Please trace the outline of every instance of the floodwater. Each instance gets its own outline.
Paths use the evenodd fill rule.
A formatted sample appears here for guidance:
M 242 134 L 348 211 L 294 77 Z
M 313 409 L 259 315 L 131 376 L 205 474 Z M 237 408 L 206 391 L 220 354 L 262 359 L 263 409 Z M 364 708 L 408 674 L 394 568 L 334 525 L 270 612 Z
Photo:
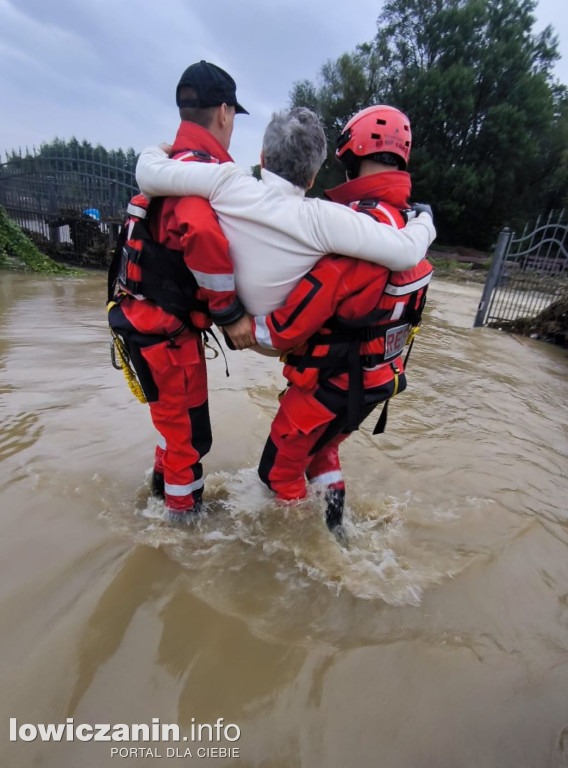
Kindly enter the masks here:
M 343 550 L 325 529 L 321 499 L 311 498 L 296 506 L 277 506 L 254 472 L 283 383 L 277 360 L 248 353 L 228 353 L 231 376 L 226 378 L 221 357 L 209 363 L 214 448 L 205 461 L 207 510 L 197 526 L 174 530 L 160 520 L 161 505 L 147 495 L 155 434 L 146 407 L 132 398 L 121 374 L 110 367 L 103 274 L 69 279 L 2 274 L 0 284 L 0 461 L 0 617 L 1 765 L 7 768 L 107 768 L 121 759 L 111 748 L 139 748 L 121 765 L 161 765 L 178 749 L 174 764 L 290 768 L 532 768 L 568 766 L 568 358 L 564 350 L 490 329 L 471 329 L 481 288 L 433 282 L 425 321 L 408 364 L 409 389 L 391 404 L 387 433 L 372 438 L 372 421 L 342 447 L 348 492 L 347 529 L 351 546 Z M 178 724 L 183 742 L 8 740 L 10 717 L 18 724 L 149 724 Z M 218 718 L 241 729 L 238 741 L 193 740 L 191 724 L 215 724 Z M 225 758 L 198 755 L 198 748 L 220 747 L 240 750 Z

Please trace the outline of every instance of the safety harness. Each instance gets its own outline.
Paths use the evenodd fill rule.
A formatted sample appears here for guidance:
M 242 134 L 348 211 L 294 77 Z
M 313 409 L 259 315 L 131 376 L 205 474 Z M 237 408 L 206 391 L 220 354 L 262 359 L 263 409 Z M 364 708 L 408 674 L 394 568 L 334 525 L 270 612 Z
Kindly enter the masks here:
M 167 312 L 177 317 L 186 325 L 189 321 L 189 312 L 194 311 L 207 312 L 207 303 L 195 298 L 198 287 L 195 277 L 185 264 L 183 251 L 171 249 L 155 241 L 151 234 L 148 221 L 159 202 L 159 198 L 154 198 L 146 208 L 131 202 L 127 209 L 127 217 L 121 231 L 108 274 L 108 302 L 119 299 L 126 294 L 138 299 L 149 299 Z
M 299 372 L 312 368 L 321 369 L 320 381 L 344 373 L 348 373 L 348 391 L 347 430 L 354 430 L 360 421 L 364 399 L 363 369 L 371 369 L 383 363 L 390 363 L 394 376 L 394 390 L 384 406 L 372 434 L 384 433 L 386 425 L 389 399 L 398 393 L 398 378 L 401 372 L 395 362 L 408 342 L 409 346 L 404 362 L 405 366 L 419 327 L 426 298 L 427 284 L 407 295 L 403 313 L 394 321 L 384 321 L 388 316 L 392 316 L 392 310 L 379 308 L 363 317 L 351 321 L 335 316 L 325 324 L 322 330 L 311 337 L 305 352 L 301 354 L 289 353 L 285 356 L 285 362 L 297 368 Z M 377 339 L 383 339 L 383 352 L 371 354 L 361 352 L 361 344 Z M 315 355 L 314 351 L 323 345 L 329 347 L 324 355 Z
M 111 362 L 116 369 L 123 371 L 128 385 L 135 397 L 144 404 L 147 400 L 131 362 L 128 347 L 128 335 L 124 328 L 113 327 L 111 312 L 127 295 L 139 300 L 148 299 L 180 320 L 181 326 L 173 333 L 155 337 L 155 343 L 166 340 L 174 347 L 176 337 L 188 327 L 192 327 L 190 312 L 208 313 L 208 304 L 196 298 L 198 284 L 192 272 L 186 267 L 183 251 L 171 249 L 155 241 L 150 231 L 149 221 L 159 203 L 159 198 L 153 198 L 149 204 L 143 196 L 137 196 L 129 203 L 125 220 L 119 235 L 108 273 L 107 296 L 107 310 L 111 335 Z M 203 334 L 205 347 L 216 357 L 219 353 L 208 344 L 208 333 L 215 340 L 225 359 L 226 375 L 229 375 L 225 354 L 212 330 L 194 329 Z

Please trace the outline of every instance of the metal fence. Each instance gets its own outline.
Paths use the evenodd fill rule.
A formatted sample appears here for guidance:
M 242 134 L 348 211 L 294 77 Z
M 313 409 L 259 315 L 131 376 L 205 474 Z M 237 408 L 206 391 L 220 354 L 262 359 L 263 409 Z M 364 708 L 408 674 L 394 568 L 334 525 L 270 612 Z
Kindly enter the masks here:
M 539 218 L 532 231 L 527 224 L 520 238 L 507 228 L 500 233 L 473 327 L 534 317 L 555 301 L 568 294 L 568 220 L 563 210 L 559 213 L 551 212 L 546 218 Z
M 134 173 L 135 156 L 124 156 L 124 162 L 120 164 L 107 161 L 100 151 L 78 147 L 76 154 L 63 154 L 51 153 L 12 158 L 0 166 L 0 203 L 10 218 L 20 225 L 38 244 L 52 256 L 69 262 L 104 266 L 112 249 L 130 197 L 137 191 Z

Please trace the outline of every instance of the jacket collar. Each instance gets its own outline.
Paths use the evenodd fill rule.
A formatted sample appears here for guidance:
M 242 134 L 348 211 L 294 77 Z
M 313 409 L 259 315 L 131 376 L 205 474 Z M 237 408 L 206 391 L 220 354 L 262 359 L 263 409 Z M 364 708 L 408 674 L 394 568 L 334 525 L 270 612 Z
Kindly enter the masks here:
M 178 130 L 171 152 L 172 156 L 178 153 L 191 150 L 203 150 L 221 162 L 233 162 L 232 158 L 216 138 L 206 129 L 194 123 L 187 121 L 182 121 Z
M 400 209 L 408 207 L 408 201 L 411 191 L 411 176 L 405 171 L 388 171 L 358 178 L 340 185 L 325 192 L 328 198 L 335 202 L 346 204 L 365 199 L 378 199 Z

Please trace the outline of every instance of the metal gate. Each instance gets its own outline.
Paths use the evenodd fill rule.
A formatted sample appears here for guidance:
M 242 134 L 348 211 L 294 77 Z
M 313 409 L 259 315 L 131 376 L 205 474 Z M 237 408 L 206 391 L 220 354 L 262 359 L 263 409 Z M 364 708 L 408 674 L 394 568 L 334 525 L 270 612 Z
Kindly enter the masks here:
M 79 146 L 73 154 L 46 153 L 13 158 L 0 166 L 0 204 L 6 212 L 36 243 L 45 252 L 57 259 L 85 265 L 106 266 L 129 200 L 137 190 L 134 174 L 135 154 L 123 154 L 123 161 L 121 165 L 108 162 L 97 149 L 85 149 Z
M 533 230 L 529 232 L 527 224 L 520 238 L 515 237 L 515 233 L 506 228 L 500 233 L 473 327 L 536 316 L 548 306 L 568 293 L 568 222 L 563 210 L 560 214 L 551 213 L 545 218 L 539 218 Z

